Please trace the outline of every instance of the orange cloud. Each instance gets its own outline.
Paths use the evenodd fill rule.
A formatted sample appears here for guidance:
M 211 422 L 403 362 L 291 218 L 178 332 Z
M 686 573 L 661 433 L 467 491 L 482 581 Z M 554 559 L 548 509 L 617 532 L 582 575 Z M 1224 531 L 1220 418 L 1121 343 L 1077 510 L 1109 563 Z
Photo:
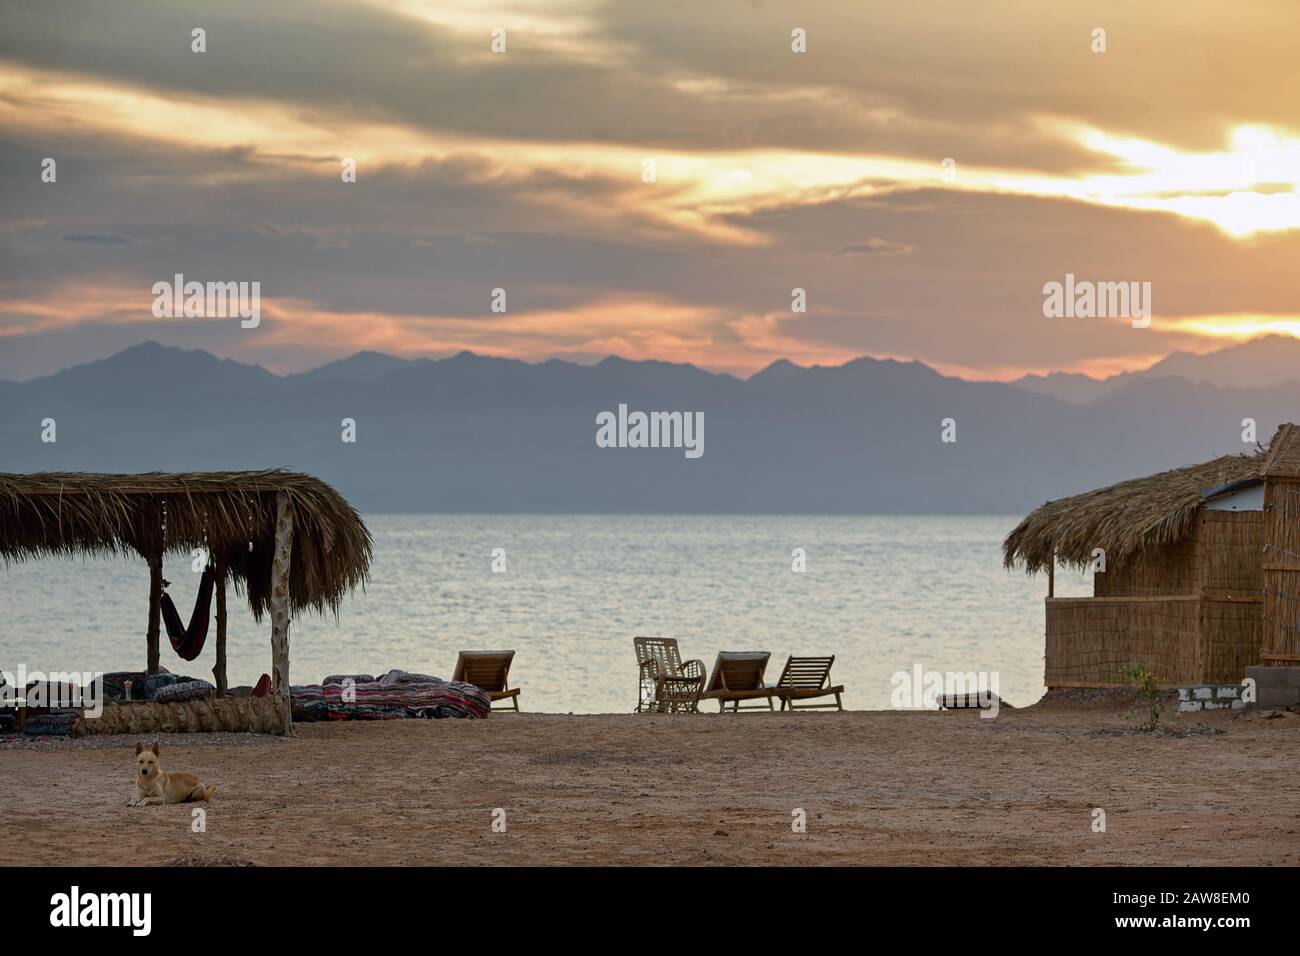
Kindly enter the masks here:
M 745 376 L 781 358 L 803 365 L 838 365 L 862 356 L 909 361 L 914 357 L 801 338 L 787 327 L 797 317 L 784 313 L 733 315 L 717 308 L 698 306 L 654 296 L 613 294 L 571 307 L 467 316 L 370 310 L 338 311 L 301 297 L 261 297 L 261 327 L 246 331 L 249 353 L 274 371 L 302 370 L 267 358 L 274 355 L 318 356 L 324 342 L 335 355 L 370 349 L 405 357 L 440 356 L 464 350 L 537 362 L 555 355 L 596 360 L 612 354 L 628 358 L 684 362 Z M 0 338 L 57 331 L 90 324 L 174 327 L 178 323 L 237 322 L 229 319 L 156 319 L 151 312 L 153 297 L 149 284 L 90 283 L 65 284 L 40 297 L 11 297 L 0 285 Z M 1224 341 L 1238 342 L 1269 334 L 1300 335 L 1300 316 L 1222 315 L 1157 318 L 1152 329 L 1191 337 L 1209 350 Z M 1050 368 L 1014 365 L 973 367 L 951 362 L 926 362 L 943 374 L 974 380 L 1011 380 L 1025 375 L 1067 370 L 1099 378 L 1148 367 L 1168 353 L 1167 349 L 1132 355 L 1092 357 Z
M 472 158 L 464 173 L 471 181 L 528 184 L 533 202 L 558 204 L 607 229 L 667 240 L 685 234 L 728 245 L 762 245 L 766 238 L 734 221 L 761 211 L 917 186 L 1071 199 L 1098 205 L 1171 213 L 1190 220 L 1210 222 L 1235 238 L 1300 228 L 1300 137 L 1265 125 L 1238 126 L 1230 131 L 1228 149 L 1196 154 L 1050 117 L 1037 121 L 1042 134 L 1127 165 L 1109 175 L 1045 176 L 985 165 L 959 164 L 949 172 L 935 159 L 783 149 L 689 150 L 596 142 L 544 142 L 450 132 L 356 116 L 347 111 L 306 111 L 288 101 L 156 92 L 144 87 L 0 61 L 0 127 L 54 138 L 75 131 L 205 150 L 245 149 L 252 162 L 233 162 L 222 178 L 257 177 L 259 165 L 336 178 L 343 157 L 354 159 L 362 171 Z M 591 195 L 530 185 L 549 178 L 625 185 Z M 453 7 L 445 15 L 458 21 L 465 13 Z

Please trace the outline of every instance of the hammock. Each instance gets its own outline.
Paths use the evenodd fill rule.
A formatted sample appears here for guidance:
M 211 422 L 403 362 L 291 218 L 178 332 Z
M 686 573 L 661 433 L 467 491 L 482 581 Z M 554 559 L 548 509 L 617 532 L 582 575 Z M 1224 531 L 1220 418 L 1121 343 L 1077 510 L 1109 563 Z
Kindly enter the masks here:
M 208 567 L 204 570 L 188 628 L 183 624 L 171 598 L 164 589 L 161 598 L 161 612 L 172 647 L 183 660 L 194 661 L 202 651 L 206 640 L 211 612 L 211 602 L 215 577 L 213 568 Z

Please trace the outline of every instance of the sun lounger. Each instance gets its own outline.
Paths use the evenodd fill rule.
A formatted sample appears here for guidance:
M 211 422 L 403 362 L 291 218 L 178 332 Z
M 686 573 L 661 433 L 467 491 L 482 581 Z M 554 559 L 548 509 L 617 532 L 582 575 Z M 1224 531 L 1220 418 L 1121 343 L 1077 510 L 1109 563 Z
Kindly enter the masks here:
M 698 713 L 698 702 L 704 687 L 706 670 L 701 660 L 681 661 L 677 640 L 648 637 L 634 637 L 634 647 L 638 664 L 638 689 L 639 697 L 636 712 L 675 713 L 680 712 Z
M 842 685 L 830 686 L 830 670 L 835 659 L 834 655 L 827 657 L 789 657 L 775 688 L 776 695 L 781 699 L 781 710 L 812 709 L 833 708 L 843 711 L 841 696 L 844 690 Z M 805 704 L 795 702 L 833 695 L 835 702 Z
M 762 709 L 761 705 L 741 707 L 742 701 L 766 700 L 767 710 L 775 710 L 771 699 L 776 689 L 764 684 L 764 673 L 770 656 L 769 652 L 720 652 L 717 657 L 703 697 L 718 700 L 721 711 L 725 711 L 728 703 L 732 704 L 732 711 Z
M 458 655 L 452 680 L 472 684 L 485 691 L 493 702 L 508 700 L 514 711 L 519 712 L 518 700 L 519 688 L 509 689 L 508 684 L 508 674 L 515 650 L 498 650 L 494 651 L 461 651 Z

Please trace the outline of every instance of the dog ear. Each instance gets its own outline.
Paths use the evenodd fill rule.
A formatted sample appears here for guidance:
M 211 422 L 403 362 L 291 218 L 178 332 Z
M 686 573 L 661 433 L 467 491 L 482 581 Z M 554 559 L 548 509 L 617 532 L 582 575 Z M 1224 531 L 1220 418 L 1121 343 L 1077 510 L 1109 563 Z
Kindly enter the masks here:
M 159 756 L 160 745 L 158 741 L 155 741 L 152 745 L 151 749 L 155 756 Z
M 143 742 L 137 741 L 135 748 L 135 753 L 137 756 L 143 751 L 144 747 Z

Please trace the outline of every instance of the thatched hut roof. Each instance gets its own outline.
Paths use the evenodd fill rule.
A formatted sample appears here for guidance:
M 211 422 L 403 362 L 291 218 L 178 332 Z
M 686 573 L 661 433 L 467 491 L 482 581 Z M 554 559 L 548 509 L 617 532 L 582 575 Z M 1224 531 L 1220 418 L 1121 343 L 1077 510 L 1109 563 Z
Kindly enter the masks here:
M 1266 478 L 1295 479 L 1300 478 L 1300 426 L 1288 423 L 1281 426 L 1268 446 L 1267 453 L 1261 466 L 1261 474 Z
M 284 492 L 292 509 L 294 529 L 289 586 L 290 610 L 337 611 L 343 595 L 367 581 L 373 541 L 360 516 L 336 490 L 312 476 L 281 470 L 251 472 L 156 473 L 138 474 L 48 473 L 0 474 L 0 555 L 6 562 L 30 560 L 44 556 L 136 553 L 143 557 L 182 553 L 188 560 L 191 550 L 205 546 L 226 565 L 228 578 L 243 591 L 257 620 L 269 607 L 277 493 Z
M 1204 502 L 1203 491 L 1230 482 L 1260 477 L 1261 454 L 1237 454 L 1124 482 L 1071 497 L 1051 501 L 1031 513 L 1008 535 L 1003 544 L 1004 564 L 1009 568 L 1021 563 L 1030 574 L 1049 568 L 1054 552 L 1059 563 L 1082 569 L 1092 564 L 1094 549 L 1103 548 L 1108 562 L 1121 563 L 1142 552 L 1163 548 L 1181 541 L 1190 532 L 1196 514 Z

